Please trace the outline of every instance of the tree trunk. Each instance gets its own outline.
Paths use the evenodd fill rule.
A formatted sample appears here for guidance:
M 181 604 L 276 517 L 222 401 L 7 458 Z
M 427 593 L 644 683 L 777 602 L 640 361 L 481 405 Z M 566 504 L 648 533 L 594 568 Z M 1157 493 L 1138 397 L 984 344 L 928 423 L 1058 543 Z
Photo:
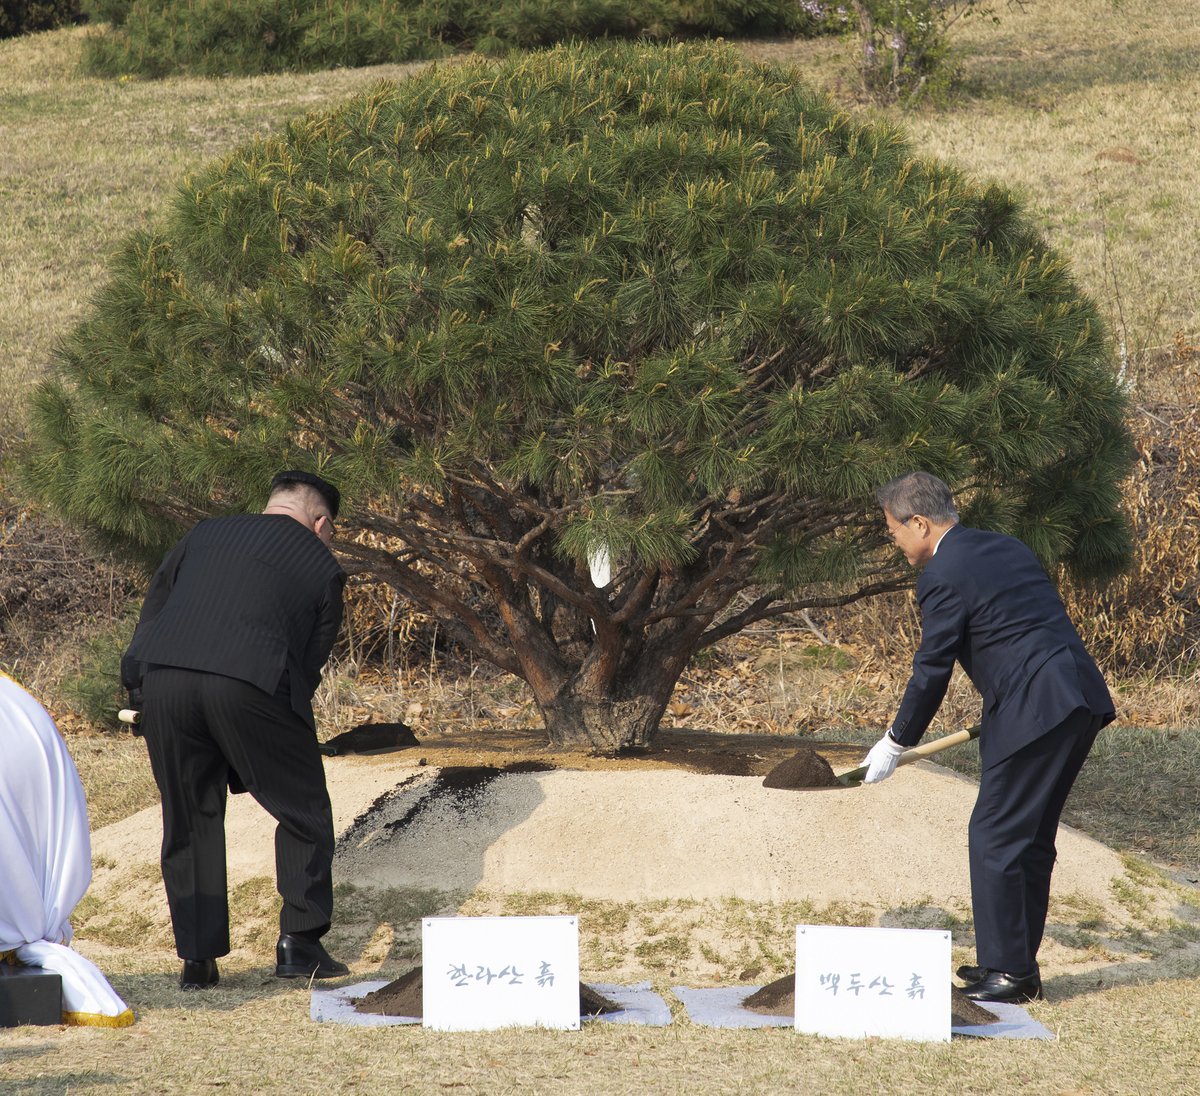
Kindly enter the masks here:
M 650 744 L 679 678 L 693 653 L 695 639 L 694 627 L 676 632 L 667 643 L 662 636 L 652 655 L 642 651 L 640 656 L 624 663 L 619 672 L 610 676 L 589 673 L 587 666 L 572 675 L 553 692 L 527 678 L 543 716 L 550 740 L 558 746 L 587 746 L 603 753 L 611 753 L 621 749 L 646 747 Z
M 670 694 L 670 688 L 666 699 L 645 694 L 624 698 L 590 700 L 567 690 L 553 701 L 540 706 L 551 741 L 558 746 L 587 746 L 601 753 L 610 754 L 625 748 L 647 747 L 658 726 Z

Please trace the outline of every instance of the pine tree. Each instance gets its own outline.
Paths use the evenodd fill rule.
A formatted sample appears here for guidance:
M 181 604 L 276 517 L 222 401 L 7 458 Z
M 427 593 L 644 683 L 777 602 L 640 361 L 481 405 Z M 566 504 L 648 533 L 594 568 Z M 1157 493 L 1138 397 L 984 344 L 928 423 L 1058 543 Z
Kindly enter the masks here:
M 63 349 L 60 374 L 38 391 L 27 470 L 39 494 L 67 516 L 154 558 L 198 516 L 261 504 L 263 486 L 280 466 L 319 468 L 342 486 L 351 504 L 338 546 L 351 569 L 371 573 L 434 616 L 455 640 L 528 683 L 554 740 L 614 748 L 648 741 L 690 656 L 758 620 L 904 587 L 913 577 L 885 542 L 872 491 L 899 471 L 923 467 L 955 487 L 966 521 L 1018 534 L 1050 565 L 1101 578 L 1126 564 L 1130 546 L 1119 490 L 1131 456 L 1123 401 L 1098 313 L 1007 191 L 915 155 L 895 128 L 856 121 L 804 88 L 792 71 L 752 64 L 731 47 L 611 45 L 445 67 L 369 93 L 241 149 L 185 185 L 162 226 L 129 239 L 93 309 Z

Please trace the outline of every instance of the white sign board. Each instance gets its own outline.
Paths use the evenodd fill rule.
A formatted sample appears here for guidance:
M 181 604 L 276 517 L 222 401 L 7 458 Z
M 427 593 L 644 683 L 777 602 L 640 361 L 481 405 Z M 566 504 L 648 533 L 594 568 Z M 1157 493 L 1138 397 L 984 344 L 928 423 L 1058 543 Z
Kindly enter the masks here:
M 447 1031 L 481 1031 L 513 1026 L 533 1026 L 576 1031 L 580 1026 L 578 920 L 572 916 L 535 917 L 455 917 L 422 919 L 423 1027 Z
M 801 925 L 797 927 L 795 1010 L 796 1030 L 827 1036 L 858 1038 L 875 1036 L 910 1040 L 949 1041 L 951 1020 L 950 982 L 951 936 L 948 931 Z

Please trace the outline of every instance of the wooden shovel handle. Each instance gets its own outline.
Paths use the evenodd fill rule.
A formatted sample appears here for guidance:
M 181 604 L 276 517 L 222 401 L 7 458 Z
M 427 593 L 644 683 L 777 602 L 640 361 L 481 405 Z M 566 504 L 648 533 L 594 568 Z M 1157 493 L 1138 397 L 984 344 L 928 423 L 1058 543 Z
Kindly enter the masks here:
M 905 765 L 936 754 L 950 747 L 964 743 L 979 736 L 980 728 L 976 725 L 964 730 L 958 731 L 907 750 L 903 753 L 896 764 Z
M 946 749 L 979 737 L 980 727 L 976 725 L 967 729 L 949 734 L 937 739 L 906 750 L 897 761 L 898 766 L 908 764 L 936 754 Z M 855 786 L 861 782 L 867 771 L 865 764 L 837 776 L 838 781 L 849 786 Z

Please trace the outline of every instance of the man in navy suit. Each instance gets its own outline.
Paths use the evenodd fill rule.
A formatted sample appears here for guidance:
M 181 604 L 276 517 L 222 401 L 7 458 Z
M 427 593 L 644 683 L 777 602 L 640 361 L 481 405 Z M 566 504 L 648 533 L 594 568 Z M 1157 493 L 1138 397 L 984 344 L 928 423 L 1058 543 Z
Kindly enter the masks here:
M 1100 729 L 1115 718 L 1112 700 L 1101 676 L 1068 617 L 1056 589 L 1030 549 L 1014 537 L 960 526 L 949 488 L 933 475 L 912 471 L 888 483 L 877 491 L 890 534 L 911 565 L 922 568 L 916 590 L 922 617 L 922 636 L 910 679 L 891 728 L 868 754 L 865 781 L 872 784 L 891 776 L 901 752 L 919 742 L 944 697 L 956 660 L 982 695 L 980 789 L 969 827 L 969 857 L 978 966 L 959 967 L 967 996 L 980 1001 L 1025 1001 L 1042 996 L 1037 954 L 1045 927 L 1059 818 L 1071 788 Z
M 141 724 L 162 802 L 164 832 L 161 861 L 178 954 L 184 960 L 180 987 L 201 990 L 219 982 L 216 960 L 230 951 L 224 823 L 227 788 L 249 792 L 278 822 L 275 841 L 277 884 L 282 900 L 276 976 L 332 978 L 349 972 L 319 943 L 331 921 L 334 838 L 331 806 L 315 732 L 312 698 L 340 625 L 345 574 L 330 550 L 340 498 L 332 484 L 304 470 L 277 474 L 264 513 L 214 518 L 199 523 L 167 555 L 150 584 L 121 675 L 134 707 L 143 708 Z

